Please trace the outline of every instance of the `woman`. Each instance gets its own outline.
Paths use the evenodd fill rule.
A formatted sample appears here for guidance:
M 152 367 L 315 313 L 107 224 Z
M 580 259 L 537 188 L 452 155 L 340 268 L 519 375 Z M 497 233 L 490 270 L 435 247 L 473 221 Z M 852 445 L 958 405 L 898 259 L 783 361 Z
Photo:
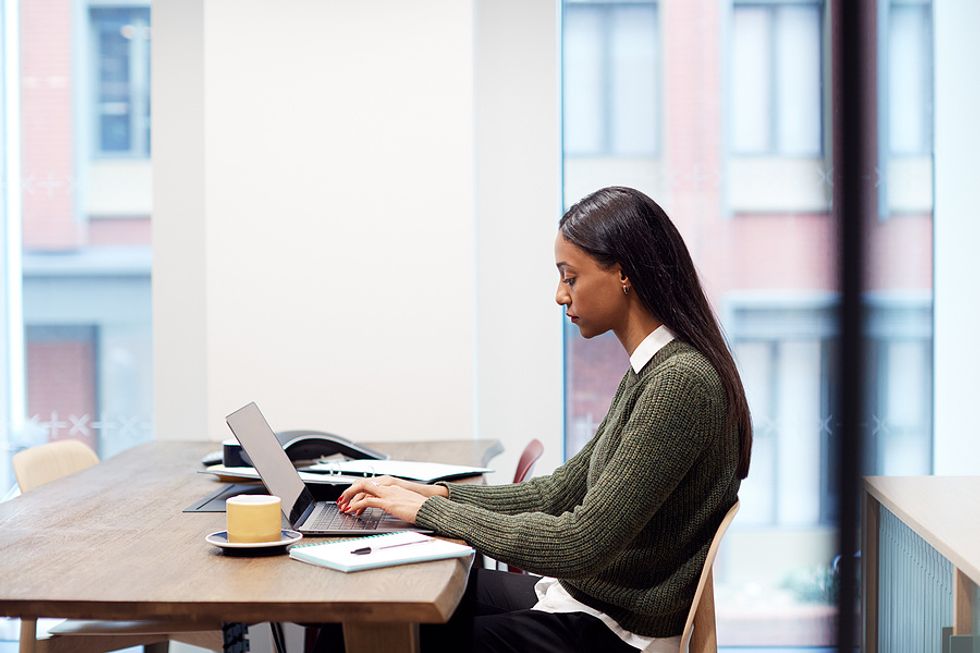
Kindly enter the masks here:
M 634 189 L 614 187 L 597 191 L 573 206 L 561 219 L 554 251 L 560 279 L 555 299 L 587 339 L 612 330 L 628 354 L 631 362 L 594 437 L 581 451 L 552 474 L 515 485 L 491 486 L 444 484 L 429 486 L 386 477 L 356 483 L 337 500 L 342 510 L 356 514 L 372 506 L 445 535 L 465 539 L 481 552 L 543 577 L 480 570 L 473 575 L 465 597 L 449 625 L 423 630 L 423 650 L 464 650 L 468 646 L 478 651 L 676 651 L 711 539 L 748 472 L 751 444 L 750 417 L 740 379 L 682 238 L 661 207 Z

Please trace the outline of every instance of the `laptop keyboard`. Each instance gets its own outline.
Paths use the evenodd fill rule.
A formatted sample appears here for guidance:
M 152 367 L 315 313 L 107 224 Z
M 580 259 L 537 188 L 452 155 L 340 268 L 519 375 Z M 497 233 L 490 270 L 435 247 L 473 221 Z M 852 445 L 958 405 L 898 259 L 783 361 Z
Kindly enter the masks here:
M 367 508 L 360 517 L 345 514 L 339 511 L 335 503 L 319 503 L 310 517 L 303 525 L 303 531 L 330 531 L 334 530 L 363 531 L 375 530 L 385 515 L 383 510 L 376 508 Z

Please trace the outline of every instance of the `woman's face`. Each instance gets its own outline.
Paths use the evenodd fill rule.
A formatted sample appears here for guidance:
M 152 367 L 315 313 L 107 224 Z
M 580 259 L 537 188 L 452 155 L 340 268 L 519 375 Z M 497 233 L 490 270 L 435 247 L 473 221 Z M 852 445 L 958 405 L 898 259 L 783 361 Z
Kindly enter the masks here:
M 620 267 L 618 265 L 605 269 L 587 253 L 569 241 L 559 232 L 555 244 L 555 258 L 560 277 L 555 302 L 565 307 L 566 313 L 573 323 L 578 326 L 583 337 L 590 338 L 610 330 L 615 330 L 624 323 L 627 310 L 627 297 L 624 293 Z

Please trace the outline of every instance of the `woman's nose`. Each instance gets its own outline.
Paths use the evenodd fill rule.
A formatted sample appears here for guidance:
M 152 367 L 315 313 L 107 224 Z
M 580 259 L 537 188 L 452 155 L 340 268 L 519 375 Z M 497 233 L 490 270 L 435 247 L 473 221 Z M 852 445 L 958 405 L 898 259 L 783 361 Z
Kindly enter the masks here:
M 565 289 L 563 284 L 559 282 L 556 292 L 555 300 L 557 304 L 562 305 L 566 305 L 570 303 L 567 292 Z

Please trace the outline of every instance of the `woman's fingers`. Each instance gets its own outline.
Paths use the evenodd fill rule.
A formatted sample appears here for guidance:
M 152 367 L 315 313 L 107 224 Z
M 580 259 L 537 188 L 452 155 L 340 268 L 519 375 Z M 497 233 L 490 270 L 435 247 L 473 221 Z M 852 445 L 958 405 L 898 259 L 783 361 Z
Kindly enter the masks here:
M 371 478 L 357 481 L 341 493 L 340 497 L 337 500 L 338 505 L 346 505 L 350 501 L 352 497 L 359 493 L 379 494 L 379 488 L 395 486 L 399 485 L 398 480 L 388 476 L 381 476 L 383 477 Z
M 342 512 L 349 513 L 354 512 L 358 515 L 363 512 L 363 508 L 357 510 L 360 501 L 367 497 L 377 497 L 382 498 L 391 496 L 392 492 L 398 492 L 397 486 L 386 485 L 372 480 L 367 481 L 359 481 L 346 490 L 337 501 L 338 507 Z
M 367 495 L 360 495 L 353 500 L 347 509 L 347 512 L 351 512 L 357 516 L 361 515 L 366 508 L 379 508 L 384 509 L 387 500 L 378 497 Z

